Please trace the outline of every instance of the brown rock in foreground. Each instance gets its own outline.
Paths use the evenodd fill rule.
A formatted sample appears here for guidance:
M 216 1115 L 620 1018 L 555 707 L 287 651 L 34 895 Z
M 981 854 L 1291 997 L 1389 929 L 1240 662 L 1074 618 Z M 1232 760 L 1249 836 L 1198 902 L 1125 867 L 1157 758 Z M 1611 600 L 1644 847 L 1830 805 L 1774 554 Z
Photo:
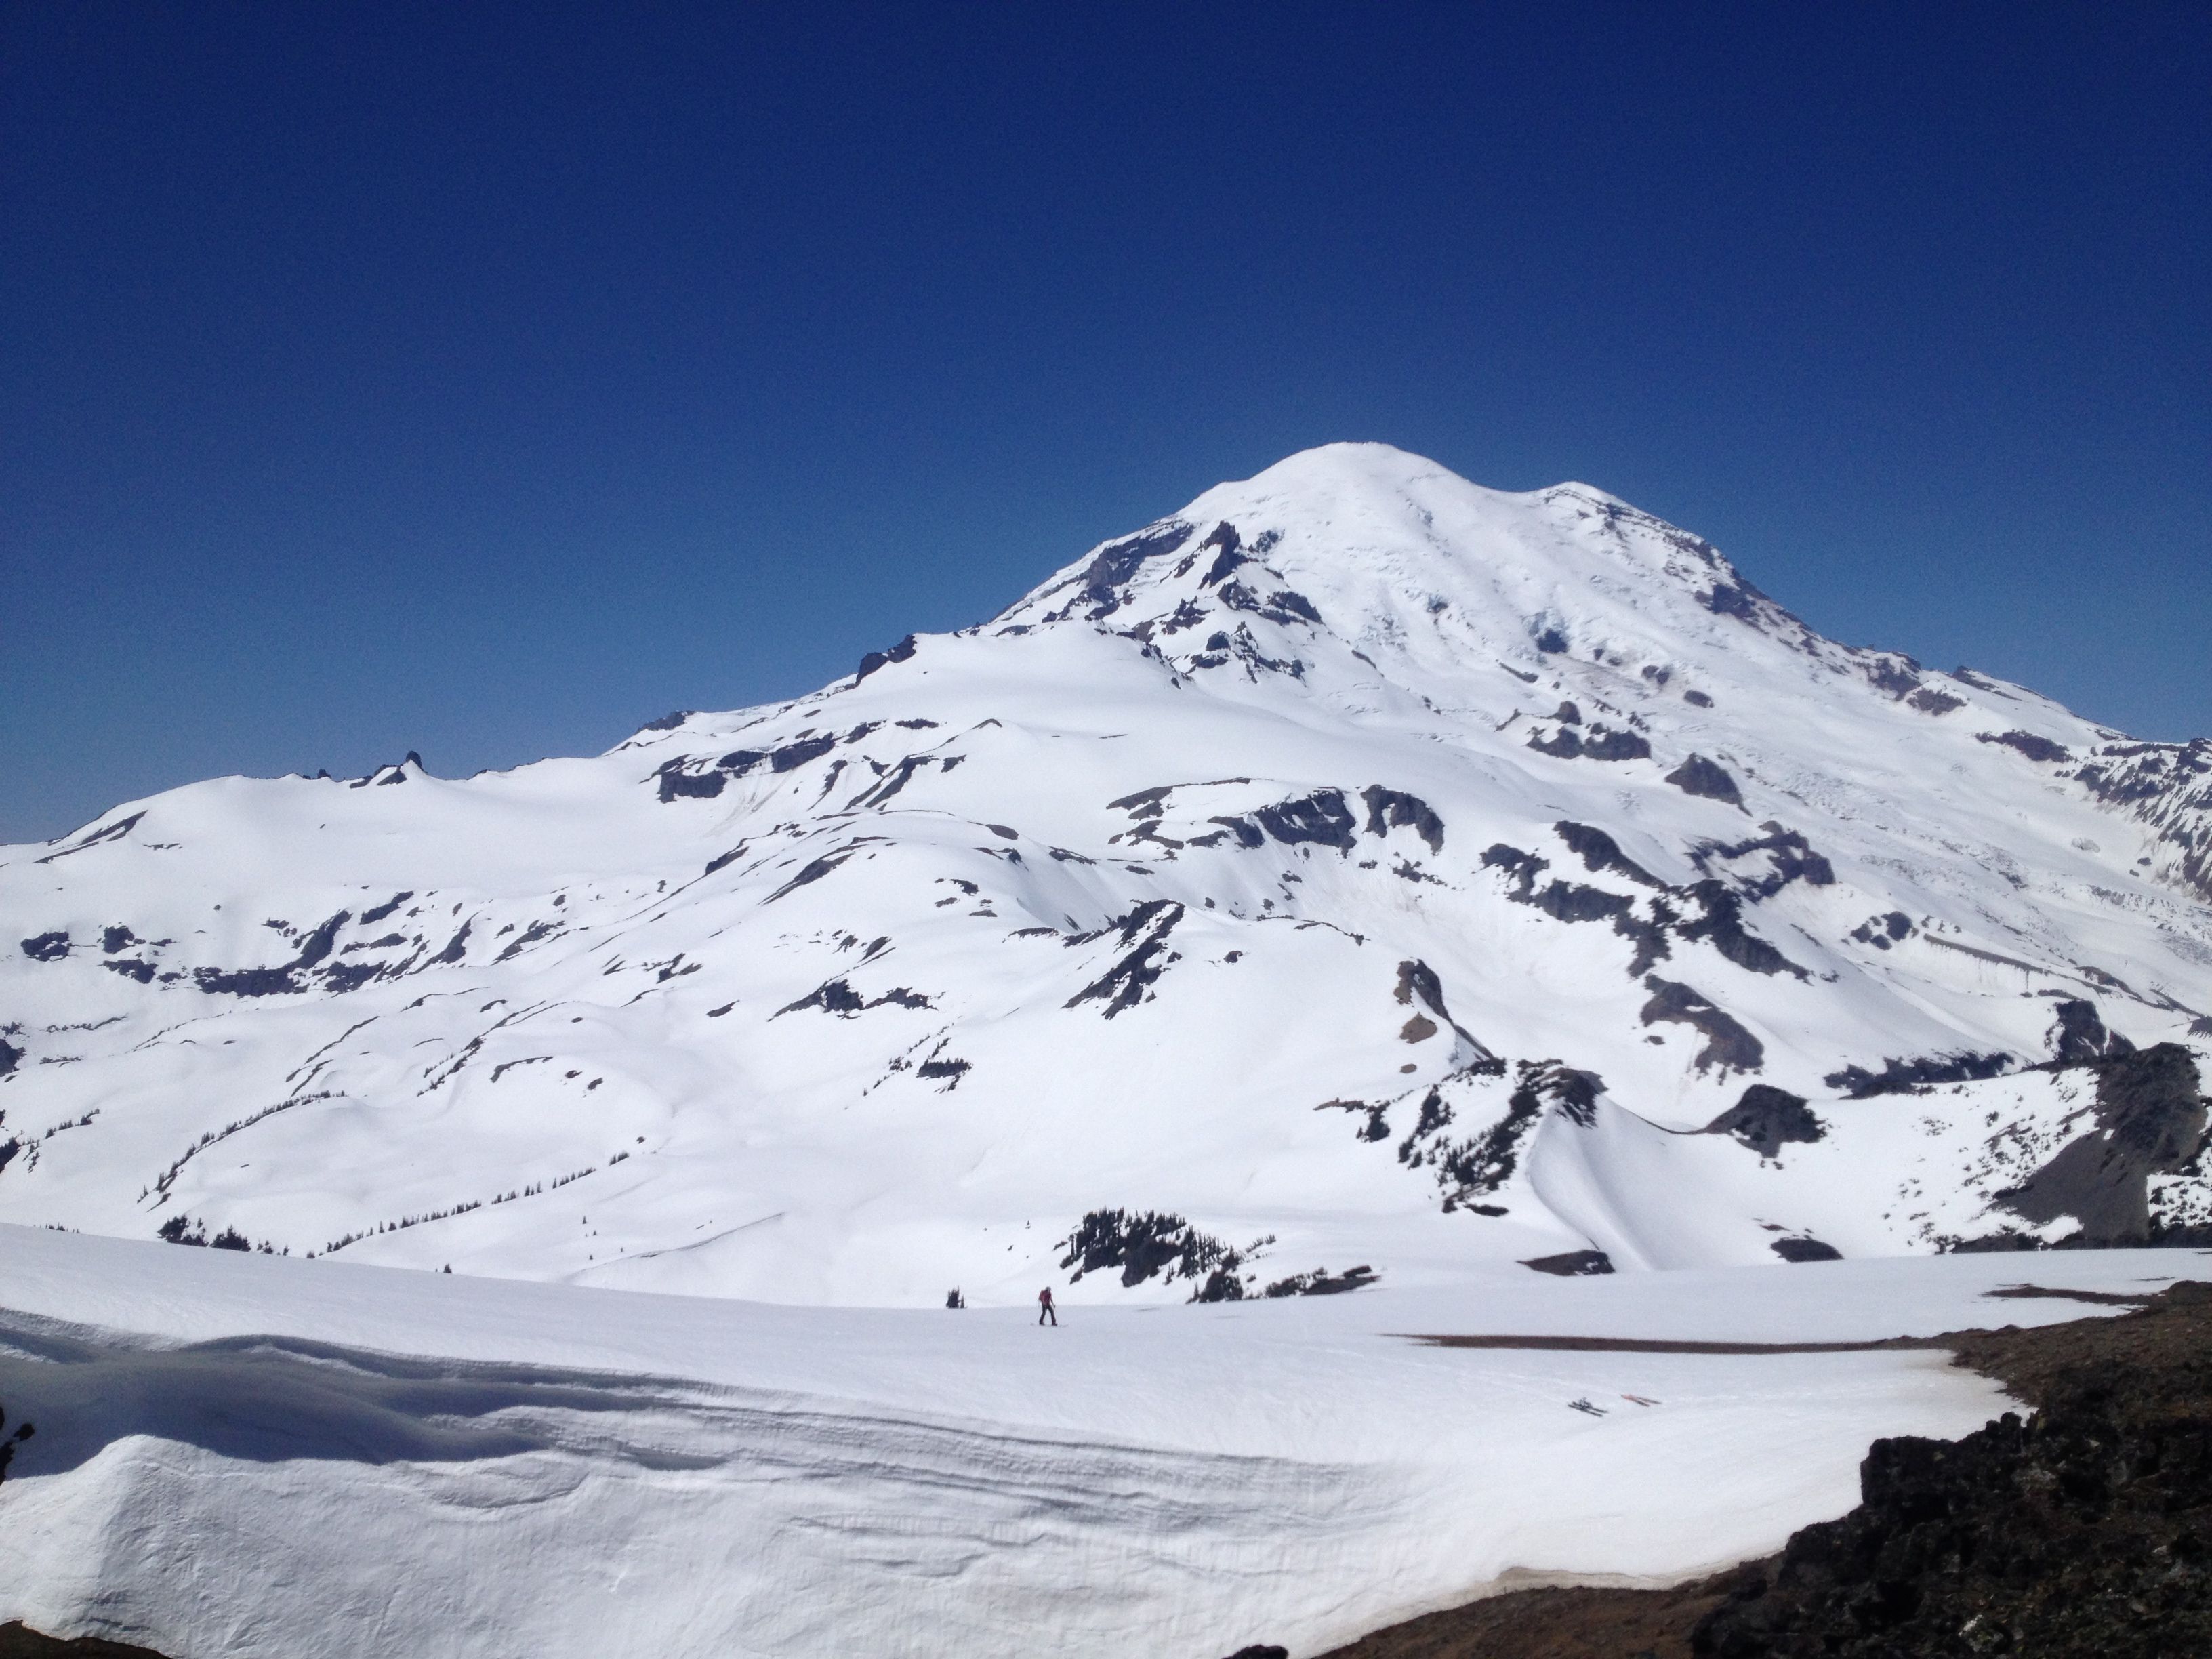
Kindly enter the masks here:
M 1690 1632 L 1703 1617 L 1722 1605 L 1732 1591 L 1758 1577 L 1768 1563 L 1753 1564 L 1668 1589 L 1548 1588 L 1513 1591 L 1376 1632 L 1328 1656 L 1326 1659 L 1691 1659 Z
M 2212 1652 L 2212 1285 L 2181 1283 L 2130 1315 L 2038 1328 L 1964 1333 L 1941 1340 L 1957 1357 L 2038 1408 L 2027 1423 L 2011 1413 L 1957 1443 L 1905 1437 L 1875 1442 L 1862 1468 L 1863 1504 L 1843 1518 L 1801 1529 L 1779 1557 L 1663 1591 L 1550 1589 L 1509 1593 L 1370 1634 L 1327 1659 L 2159 1659 Z
M 0 1659 L 163 1659 L 152 1650 L 89 1638 L 63 1640 L 42 1634 L 15 1620 L 0 1625 Z

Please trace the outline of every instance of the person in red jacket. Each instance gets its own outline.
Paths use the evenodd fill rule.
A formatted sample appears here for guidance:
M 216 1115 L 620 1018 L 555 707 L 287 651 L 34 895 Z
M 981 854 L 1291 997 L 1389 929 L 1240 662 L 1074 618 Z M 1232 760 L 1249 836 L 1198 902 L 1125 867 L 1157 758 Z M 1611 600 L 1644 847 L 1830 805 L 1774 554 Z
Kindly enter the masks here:
M 1039 1325 L 1043 1326 L 1048 1320 L 1056 1328 L 1057 1323 L 1055 1306 L 1051 1289 L 1048 1286 L 1041 1290 L 1037 1297 L 1040 1306 Z

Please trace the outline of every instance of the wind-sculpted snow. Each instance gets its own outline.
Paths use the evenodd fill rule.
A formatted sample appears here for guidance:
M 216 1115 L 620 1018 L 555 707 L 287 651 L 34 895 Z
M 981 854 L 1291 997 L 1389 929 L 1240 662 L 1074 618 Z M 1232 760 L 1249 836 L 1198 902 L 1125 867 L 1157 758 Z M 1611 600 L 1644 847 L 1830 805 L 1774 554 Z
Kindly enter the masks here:
M 0 1217 L 145 1238 L 161 1231 L 398 1265 L 798 1301 L 981 1303 L 1066 1281 L 1060 1246 L 1093 1214 L 1170 1217 L 1208 1240 L 1270 1240 L 1226 1279 L 1151 1274 L 1118 1292 L 1141 1300 L 1334 1280 L 1358 1263 L 1390 1285 L 1447 1279 L 1473 1263 L 1602 1258 L 1616 1269 L 1775 1260 L 1778 1237 L 1860 1255 L 2203 1225 L 2212 1200 L 2195 1150 L 2118 1165 L 2120 1190 L 2067 1204 L 2009 1198 L 2069 1146 L 2101 1136 L 2075 1068 L 2167 1044 L 2193 1069 L 2212 1054 L 2212 830 L 2204 746 L 2133 744 L 2018 687 L 1820 638 L 1705 542 L 1583 485 L 1500 495 L 1379 445 L 1304 453 L 1084 556 L 986 623 L 872 652 L 854 675 L 787 704 L 658 719 L 605 755 L 446 781 L 411 755 L 362 779 L 219 780 L 126 805 L 52 844 L 0 850 Z
M 2002 1408 L 1995 1385 L 1928 1351 L 1791 1352 L 1790 1344 L 1870 1343 L 1986 1323 L 2045 1323 L 2113 1306 L 1989 1297 L 2017 1279 L 2018 1257 L 1974 1256 L 1607 1278 L 1589 1261 L 1472 1268 L 1455 1287 L 1408 1291 L 1355 1261 L 1265 1300 L 1164 1308 L 1128 1307 L 1110 1263 L 1071 1290 L 1060 1328 L 1038 1330 L 1026 1311 L 775 1307 L 304 1262 L 0 1226 L 0 1401 L 35 1427 L 0 1485 L 0 1622 L 240 1659 L 352 1659 L 358 1655 L 813 1658 L 828 1654 L 1023 1659 L 1045 1645 L 1070 1659 L 1213 1659 L 1259 1642 L 1310 1656 L 1379 1625 L 1484 1593 L 1510 1572 L 1662 1582 L 1777 1547 L 1796 1527 L 1850 1507 L 1866 1444 L 1879 1435 L 1966 1433 Z M 2178 1253 L 2067 1253 L 2035 1262 L 2038 1284 L 2123 1301 L 2188 1269 Z M 1121 1214 L 1084 1229 L 1085 1249 L 1171 1271 L 1207 1245 L 1174 1216 Z

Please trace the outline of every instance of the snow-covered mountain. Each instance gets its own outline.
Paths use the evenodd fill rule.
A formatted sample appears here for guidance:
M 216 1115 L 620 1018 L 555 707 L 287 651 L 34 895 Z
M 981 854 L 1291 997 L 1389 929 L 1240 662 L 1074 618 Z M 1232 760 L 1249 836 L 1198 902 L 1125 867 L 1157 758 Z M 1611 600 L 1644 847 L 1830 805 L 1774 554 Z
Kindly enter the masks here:
M 1385 446 L 1337 445 L 1298 455 L 1089 553 L 986 624 L 872 653 L 852 678 L 783 705 L 659 720 L 607 754 L 445 781 L 411 757 L 363 779 L 216 780 L 125 805 L 56 843 L 0 849 L 0 1218 L 146 1238 L 158 1232 L 392 1264 L 775 1300 L 892 1303 L 1027 1297 L 1042 1282 L 1170 1299 L 1442 1279 L 1476 1261 L 1598 1271 L 1919 1252 L 1997 1237 L 2118 1239 L 2212 1220 L 2197 1059 L 2212 1052 L 2212 745 L 2136 743 L 2017 686 L 1824 640 L 1750 584 L 1710 544 L 1582 484 L 1504 495 Z

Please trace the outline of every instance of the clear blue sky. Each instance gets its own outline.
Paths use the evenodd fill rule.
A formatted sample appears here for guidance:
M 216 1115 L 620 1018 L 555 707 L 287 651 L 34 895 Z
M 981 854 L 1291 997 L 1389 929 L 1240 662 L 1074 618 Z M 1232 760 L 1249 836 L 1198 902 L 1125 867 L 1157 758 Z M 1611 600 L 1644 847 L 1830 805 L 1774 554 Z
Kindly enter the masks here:
M 1715 538 L 1763 586 L 1830 635 L 2014 677 L 2148 737 L 2212 732 L 2212 9 L 2199 4 L 1509 5 L 67 5 L 0 9 L 0 839 L 46 838 L 128 797 L 220 772 L 361 771 L 414 747 L 442 775 L 603 747 L 671 707 L 732 707 L 811 689 L 902 634 L 975 622 L 1091 543 L 1316 441 L 1382 438 L 1505 489 L 1583 478 Z

